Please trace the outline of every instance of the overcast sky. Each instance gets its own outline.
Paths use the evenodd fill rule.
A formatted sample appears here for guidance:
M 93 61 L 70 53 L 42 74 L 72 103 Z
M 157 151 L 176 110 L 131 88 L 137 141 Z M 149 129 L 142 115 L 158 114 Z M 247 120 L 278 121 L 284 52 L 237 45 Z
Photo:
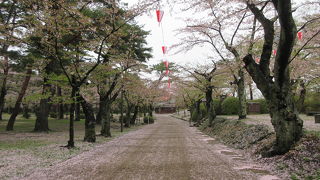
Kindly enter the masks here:
M 185 26 L 187 24 L 181 19 L 181 15 L 175 14 L 170 14 L 170 10 L 168 7 L 162 6 L 164 11 L 164 15 L 162 20 L 162 24 L 164 35 L 164 43 L 163 45 L 162 32 L 161 28 L 157 21 L 156 14 L 155 10 L 149 14 L 144 14 L 146 15 L 141 16 L 136 19 L 139 25 L 144 25 L 144 30 L 150 31 L 150 35 L 147 38 L 148 46 L 153 47 L 153 58 L 149 60 L 148 64 L 156 64 L 163 61 L 163 59 L 182 65 L 187 64 L 198 64 L 194 62 L 198 62 L 202 64 L 209 61 L 205 60 L 210 53 L 210 49 L 206 48 L 200 48 L 196 47 L 188 53 L 181 53 L 173 55 L 170 52 L 170 48 L 168 53 L 164 58 L 161 47 L 164 45 L 168 47 L 174 44 L 179 42 L 179 40 L 176 36 L 177 30 Z M 125 0 L 122 2 L 128 2 L 129 6 L 138 1 L 136 0 Z
M 163 30 L 164 34 L 164 44 L 162 38 L 161 28 L 158 23 L 156 18 L 156 14 L 155 10 L 148 15 L 146 14 L 141 16 L 136 19 L 139 25 L 144 25 L 144 30 L 150 31 L 150 34 L 147 38 L 148 46 L 153 47 L 153 58 L 147 64 L 155 64 L 163 61 L 164 58 L 169 61 L 182 65 L 188 64 L 189 65 L 203 64 L 207 64 L 211 61 L 208 57 L 212 54 L 213 50 L 208 46 L 200 47 L 196 47 L 186 53 L 173 54 L 169 52 L 165 57 L 163 56 L 161 47 L 163 45 L 170 47 L 170 46 L 179 42 L 179 40 L 176 35 L 178 29 L 186 26 L 186 22 L 181 19 L 182 16 L 195 16 L 189 14 L 185 15 L 177 14 L 168 7 L 161 5 L 164 11 L 164 15 L 162 21 Z M 139 0 L 123 0 L 123 2 L 127 2 L 130 6 L 136 3 Z M 303 0 L 293 0 L 293 2 L 303 2 Z M 175 6 L 174 10 L 179 11 L 179 7 Z

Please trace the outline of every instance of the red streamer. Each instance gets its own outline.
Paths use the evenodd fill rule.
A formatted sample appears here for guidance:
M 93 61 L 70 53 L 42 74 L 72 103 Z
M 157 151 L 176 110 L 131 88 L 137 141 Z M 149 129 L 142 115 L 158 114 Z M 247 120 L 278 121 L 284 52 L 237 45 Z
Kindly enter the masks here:
M 276 55 L 277 54 L 277 50 L 273 50 L 273 55 Z
M 162 50 L 163 54 L 166 54 L 167 52 L 167 47 L 166 46 L 162 46 Z
M 303 36 L 302 32 L 298 32 L 297 35 L 299 40 L 302 40 Z
M 168 80 L 168 88 L 170 88 L 171 87 L 170 78 Z
M 157 20 L 159 23 L 160 23 L 163 17 L 164 13 L 164 11 L 158 10 L 156 10 Z
M 164 64 L 166 68 L 167 70 L 169 66 L 169 62 L 168 61 L 164 61 Z

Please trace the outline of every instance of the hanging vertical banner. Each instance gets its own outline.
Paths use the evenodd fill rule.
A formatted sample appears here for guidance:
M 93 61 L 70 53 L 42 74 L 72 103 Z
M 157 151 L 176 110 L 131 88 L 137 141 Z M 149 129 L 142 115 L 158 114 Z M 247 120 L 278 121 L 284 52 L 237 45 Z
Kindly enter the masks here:
M 166 75 L 170 74 L 169 73 L 169 70 L 167 68 L 166 70 Z
M 163 54 L 166 54 L 167 52 L 167 47 L 166 46 L 162 46 L 162 50 Z
M 167 70 L 169 66 L 169 62 L 168 61 L 164 61 L 164 64 L 166 68 Z
M 273 55 L 276 55 L 277 54 L 277 50 L 273 50 Z
M 302 32 L 298 32 L 297 35 L 299 40 L 302 40 L 303 36 Z
M 170 78 L 168 80 L 168 88 L 170 88 L 171 87 Z
M 157 20 L 159 23 L 161 22 L 164 14 L 164 11 L 158 10 L 156 10 Z

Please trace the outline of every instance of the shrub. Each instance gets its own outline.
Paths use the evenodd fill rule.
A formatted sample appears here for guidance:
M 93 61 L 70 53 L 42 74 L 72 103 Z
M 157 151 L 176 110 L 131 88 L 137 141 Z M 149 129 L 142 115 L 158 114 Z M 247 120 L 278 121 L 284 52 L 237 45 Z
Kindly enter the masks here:
M 319 93 L 310 93 L 308 94 L 307 95 L 305 99 L 304 106 L 304 108 L 303 109 L 307 111 L 319 111 L 320 109 L 320 97 Z
M 151 124 L 154 123 L 154 117 L 149 116 L 145 116 L 143 119 L 144 124 L 149 124 L 147 123 Z
M 217 115 L 221 115 L 222 114 L 221 107 L 221 103 L 219 99 L 213 99 L 213 103 L 215 111 Z
M 149 123 L 152 124 L 153 124 L 155 119 L 153 118 L 155 117 L 149 116 Z
M 221 106 L 222 112 L 222 114 L 227 115 L 229 115 L 238 114 L 239 108 L 239 102 L 238 98 L 234 97 L 228 97 L 222 102 Z
M 200 119 L 201 119 L 207 116 L 207 112 L 206 105 L 205 103 L 201 103 L 200 106 Z
M 195 110 L 193 110 L 192 113 L 191 118 L 192 122 L 197 122 L 200 117 L 199 116 L 198 112 Z

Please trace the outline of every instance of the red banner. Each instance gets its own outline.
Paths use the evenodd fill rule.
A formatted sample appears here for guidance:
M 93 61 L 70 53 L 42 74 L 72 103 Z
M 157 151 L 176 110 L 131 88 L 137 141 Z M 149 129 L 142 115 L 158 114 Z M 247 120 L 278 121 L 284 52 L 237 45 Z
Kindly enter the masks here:
M 164 11 L 158 10 L 156 10 L 157 20 L 159 23 L 160 23 L 163 17 L 164 13 Z
M 167 52 L 167 47 L 166 46 L 162 46 L 162 50 L 163 54 L 166 54 Z
M 303 36 L 302 32 L 298 32 L 297 35 L 299 40 L 302 40 Z

